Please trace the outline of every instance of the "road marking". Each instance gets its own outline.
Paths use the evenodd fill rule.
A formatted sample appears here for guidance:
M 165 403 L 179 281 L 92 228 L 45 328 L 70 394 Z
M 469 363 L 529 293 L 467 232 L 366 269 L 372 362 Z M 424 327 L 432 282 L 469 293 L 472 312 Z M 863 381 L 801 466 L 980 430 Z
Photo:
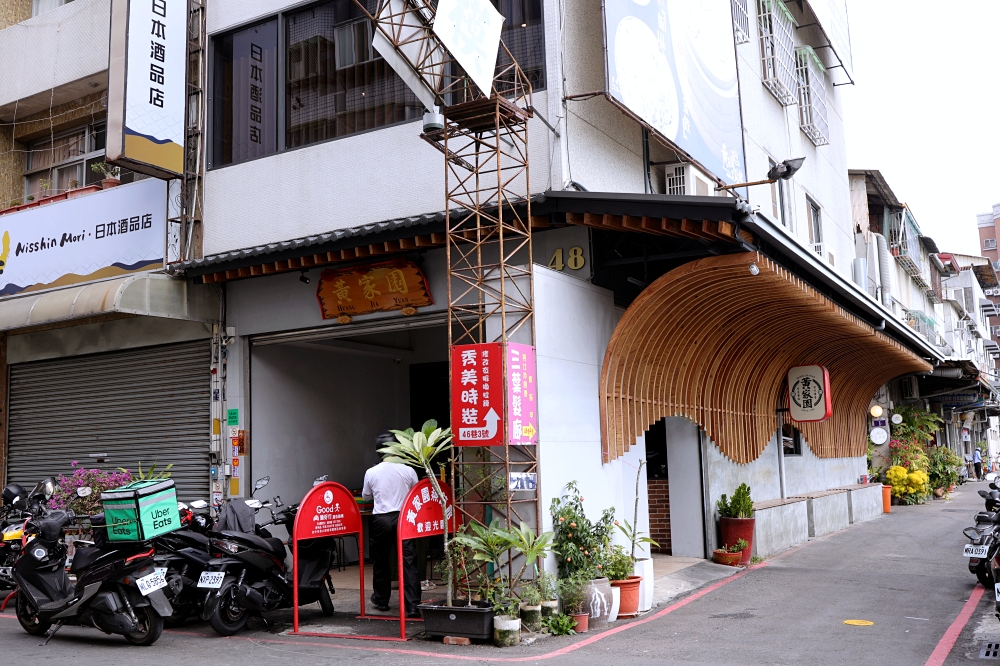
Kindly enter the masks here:
M 875 622 L 871 621 L 858 619 L 849 619 L 842 622 L 846 625 L 857 626 L 873 626 Z
M 942 637 L 926 662 L 924 666 L 942 666 L 972 615 L 985 590 L 982 586 L 976 585 L 961 611 Z
M 904 619 L 909 619 L 925 621 L 929 621 L 929 619 L 927 618 L 922 618 L 914 617 L 904 616 Z

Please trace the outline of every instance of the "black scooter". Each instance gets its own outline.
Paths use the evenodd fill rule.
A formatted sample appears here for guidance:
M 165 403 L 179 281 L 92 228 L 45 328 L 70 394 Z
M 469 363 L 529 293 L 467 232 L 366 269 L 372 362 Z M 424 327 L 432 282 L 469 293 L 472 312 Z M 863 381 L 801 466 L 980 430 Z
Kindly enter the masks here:
M 970 573 L 975 575 L 985 589 L 993 589 L 995 579 L 991 561 L 1000 547 L 1000 541 L 996 532 L 1000 519 L 1000 491 L 996 490 L 996 486 L 991 483 L 991 491 L 983 490 L 977 491 L 985 502 L 985 511 L 978 512 L 975 518 L 975 526 L 966 528 L 962 533 L 971 540 L 963 549 L 964 556 L 968 558 L 968 566 Z
M 293 607 L 292 571 L 285 561 L 287 553 L 285 544 L 267 531 L 267 525 L 284 525 L 291 534 L 298 507 L 297 503 L 274 514 L 273 507 L 251 499 L 246 502 L 252 509 L 270 508 L 273 520 L 255 527 L 255 534 L 227 531 L 212 534 L 212 552 L 219 555 L 209 563 L 209 571 L 222 575 L 219 589 L 206 600 L 202 618 L 208 619 L 217 633 L 224 636 L 234 635 L 245 626 L 250 614 Z M 331 616 L 335 610 L 330 595 L 335 592 L 329 577 L 329 571 L 336 546 L 335 540 L 327 537 L 299 543 L 299 605 L 319 601 L 324 616 Z M 269 478 L 265 477 L 255 484 L 255 492 L 267 484 Z M 280 497 L 273 499 L 273 506 L 282 507 Z
M 0 588 L 13 588 L 16 584 L 13 578 L 13 566 L 20 551 L 23 525 L 29 516 L 26 512 L 27 508 L 27 493 L 19 484 L 11 483 L 2 490 L 2 505 L 0 505 Z
M 191 512 L 191 508 L 200 511 L 208 507 L 207 501 L 197 500 L 189 506 L 178 504 L 182 528 L 153 539 L 156 552 L 154 559 L 156 568 L 165 571 L 166 586 L 163 591 L 174 610 L 174 614 L 164 619 L 167 627 L 179 626 L 192 616 L 200 616 L 208 590 L 198 586 L 205 584 L 202 575 L 208 568 L 208 563 L 212 559 L 209 536 L 213 524 L 211 518 L 201 513 Z
M 173 611 L 161 588 L 167 586 L 163 576 L 154 569 L 153 549 L 149 542 L 119 542 L 77 548 L 70 571 L 77 578 L 75 586 L 66 571 L 66 550 L 64 528 L 74 520 L 67 506 L 67 511 L 44 511 L 25 525 L 24 546 L 14 568 L 14 577 L 17 583 L 16 614 L 23 629 L 31 635 L 43 635 L 53 626 L 43 645 L 65 624 L 92 626 L 106 633 L 123 635 L 128 642 L 137 645 L 152 645 L 160 637 L 164 625 L 163 618 L 173 615 Z M 46 498 L 51 496 L 55 481 L 48 478 L 44 492 Z M 91 495 L 91 488 L 82 487 L 77 490 L 78 498 Z M 98 532 L 104 516 L 94 516 L 91 522 Z

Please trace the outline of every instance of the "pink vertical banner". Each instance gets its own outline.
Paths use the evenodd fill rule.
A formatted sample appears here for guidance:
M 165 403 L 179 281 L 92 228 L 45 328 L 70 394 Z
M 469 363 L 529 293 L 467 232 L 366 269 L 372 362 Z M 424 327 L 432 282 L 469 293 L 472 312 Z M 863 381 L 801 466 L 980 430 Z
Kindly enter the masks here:
M 537 380 L 534 347 L 530 345 L 511 343 L 507 343 L 507 398 L 508 422 L 508 441 L 510 445 L 527 445 L 537 443 L 538 431 Z

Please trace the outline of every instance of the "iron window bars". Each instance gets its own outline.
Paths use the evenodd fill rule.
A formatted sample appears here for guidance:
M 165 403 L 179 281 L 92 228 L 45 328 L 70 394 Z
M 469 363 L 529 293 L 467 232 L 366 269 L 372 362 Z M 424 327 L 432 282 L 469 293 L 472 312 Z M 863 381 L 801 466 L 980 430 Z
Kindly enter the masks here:
M 800 128 L 815 146 L 827 145 L 829 141 L 829 126 L 827 114 L 827 103 L 825 79 L 826 69 L 811 46 L 803 46 L 796 50 L 798 85 L 798 99 Z
M 797 103 L 796 63 L 793 40 L 794 18 L 781 0 L 756 0 L 758 26 L 760 34 L 762 77 L 762 82 L 784 107 Z

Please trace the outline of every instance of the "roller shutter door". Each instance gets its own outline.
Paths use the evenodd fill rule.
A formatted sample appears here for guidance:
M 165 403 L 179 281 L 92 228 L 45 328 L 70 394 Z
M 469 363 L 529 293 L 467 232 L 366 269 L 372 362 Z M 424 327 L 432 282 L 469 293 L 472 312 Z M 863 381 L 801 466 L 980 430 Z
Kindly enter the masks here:
M 144 470 L 155 461 L 159 470 L 172 462 L 171 476 L 182 500 L 209 499 L 209 455 L 211 431 L 210 364 L 211 344 L 209 340 L 11 365 L 8 434 L 8 480 L 30 487 L 44 477 L 73 473 L 72 461 L 107 471 L 122 467 L 135 471 L 140 460 Z M 107 454 L 107 461 L 96 463 L 93 454 Z

